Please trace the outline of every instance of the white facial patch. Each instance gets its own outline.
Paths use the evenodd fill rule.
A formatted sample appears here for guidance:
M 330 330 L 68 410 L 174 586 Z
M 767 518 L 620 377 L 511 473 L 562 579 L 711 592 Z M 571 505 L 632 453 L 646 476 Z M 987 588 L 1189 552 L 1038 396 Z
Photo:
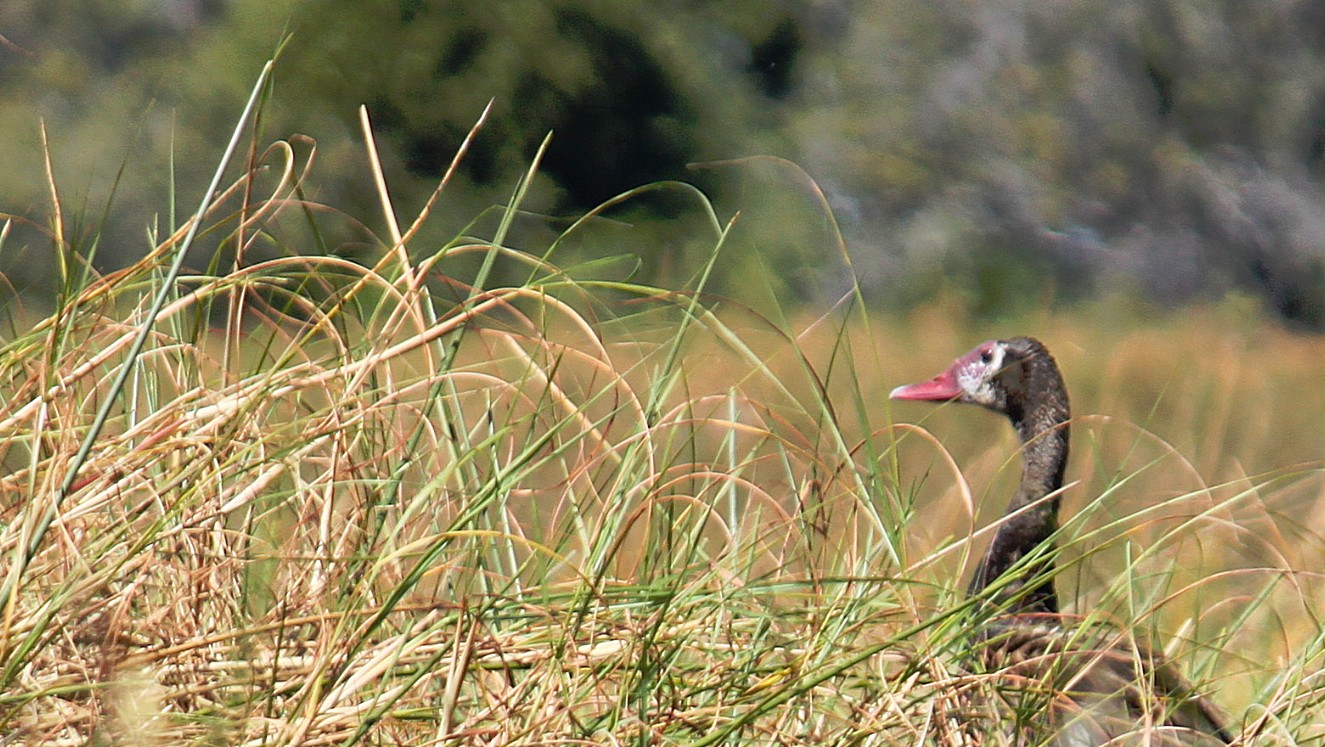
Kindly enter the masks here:
M 987 349 L 981 350 L 979 355 L 975 355 L 957 371 L 957 381 L 960 387 L 965 393 L 965 400 L 984 405 L 992 405 L 996 399 L 991 383 L 993 376 L 1002 370 L 1005 354 L 1004 346 L 1000 344 L 992 344 Z

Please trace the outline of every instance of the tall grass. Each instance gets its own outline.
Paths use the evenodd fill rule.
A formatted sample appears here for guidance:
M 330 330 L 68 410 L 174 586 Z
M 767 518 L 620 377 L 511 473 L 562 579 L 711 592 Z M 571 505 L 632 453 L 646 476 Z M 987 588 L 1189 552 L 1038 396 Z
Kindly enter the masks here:
M 1053 345 L 1074 387 L 1077 438 L 1059 578 L 1076 615 L 1134 631 L 1164 650 L 1261 745 L 1320 740 L 1322 494 L 1319 390 L 1308 386 L 1322 343 L 1288 336 L 1227 306 L 1178 315 L 1143 331 L 1046 312 L 993 330 L 935 313 L 884 319 L 851 310 L 778 322 L 708 296 L 704 266 L 687 287 L 657 288 L 613 276 L 609 267 L 558 268 L 555 244 L 521 251 L 506 242 L 527 184 L 517 185 L 487 237 L 464 235 L 433 249 L 412 243 L 433 202 L 401 230 L 385 181 L 377 177 L 386 228 L 381 262 L 372 267 L 314 251 L 330 212 L 302 197 L 294 150 L 278 142 L 205 206 L 196 228 L 218 253 L 209 270 L 162 282 L 192 223 L 159 242 L 141 263 L 106 276 L 81 273 L 72 247 L 67 289 L 54 312 L 10 336 L 0 356 L 1 505 L 8 599 L 0 642 L 0 734 L 28 744 L 961 744 L 974 690 L 993 686 L 969 666 L 973 639 L 960 582 L 1017 477 L 1015 446 L 1002 422 L 958 408 L 890 412 L 884 394 L 893 384 L 927 375 L 984 335 L 1031 331 Z M 682 194 L 705 225 L 710 262 L 721 262 L 730 227 L 703 195 L 683 185 L 653 185 Z M 63 492 L 60 488 L 83 441 L 92 447 Z M 161 313 L 149 317 L 144 300 L 166 286 Z M 256 246 L 278 247 L 274 259 L 246 261 Z M 591 215 L 556 240 L 594 229 Z M 108 421 L 93 433 L 95 413 L 107 402 Z M 131 341 L 146 327 L 146 347 L 134 355 Z M 130 366 L 123 393 L 110 386 Z

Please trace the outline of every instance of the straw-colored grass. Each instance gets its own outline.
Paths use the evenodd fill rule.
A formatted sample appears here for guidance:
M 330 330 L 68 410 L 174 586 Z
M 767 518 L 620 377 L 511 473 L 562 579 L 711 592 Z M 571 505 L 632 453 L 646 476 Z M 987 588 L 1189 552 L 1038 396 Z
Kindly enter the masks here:
M 1059 581 L 1075 615 L 1133 631 L 1163 650 L 1228 712 L 1248 745 L 1320 741 L 1322 508 L 1319 339 L 1291 337 L 1229 305 L 1172 315 L 1145 329 L 1047 312 L 998 328 L 965 324 L 940 311 L 884 320 L 853 311 L 779 322 L 706 299 L 702 267 L 690 287 L 665 289 L 562 271 L 546 260 L 555 247 L 522 252 L 503 245 L 506 218 L 495 235 L 422 251 L 391 219 L 377 267 L 303 252 L 296 237 L 315 208 L 299 198 L 294 178 L 246 199 L 242 181 L 204 202 L 200 235 L 283 247 L 286 257 L 184 277 L 154 318 L 144 311 L 187 232 L 180 230 L 134 268 L 79 281 L 76 262 L 57 311 L 6 342 L 0 356 L 0 548 L 6 563 L 0 657 L 0 732 L 24 744 L 855 744 L 961 744 L 983 705 L 969 694 L 999 686 L 971 666 L 972 630 L 959 589 L 1017 475 L 1015 445 L 1003 422 L 967 408 L 888 409 L 886 390 L 928 375 L 987 334 L 1033 333 L 1050 343 L 1068 373 L 1077 414 Z M 727 229 L 700 193 L 660 184 L 688 195 L 710 228 L 703 237 L 719 262 Z M 484 256 L 476 278 L 449 274 L 457 257 Z M 130 366 L 122 393 L 112 383 Z

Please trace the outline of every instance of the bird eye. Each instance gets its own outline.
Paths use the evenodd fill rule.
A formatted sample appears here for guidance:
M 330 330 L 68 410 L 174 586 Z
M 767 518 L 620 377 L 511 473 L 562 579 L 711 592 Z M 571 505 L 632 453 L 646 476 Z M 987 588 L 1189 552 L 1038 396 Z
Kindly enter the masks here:
M 986 349 L 982 351 L 981 350 L 980 359 L 981 364 L 989 364 L 993 359 L 992 350 Z

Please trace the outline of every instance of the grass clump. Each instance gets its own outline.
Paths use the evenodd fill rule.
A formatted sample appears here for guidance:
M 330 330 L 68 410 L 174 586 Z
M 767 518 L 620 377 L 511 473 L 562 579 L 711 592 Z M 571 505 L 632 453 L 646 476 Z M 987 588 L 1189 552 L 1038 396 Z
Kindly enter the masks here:
M 556 267 L 544 252 L 517 251 L 504 241 L 524 193 L 519 187 L 486 240 L 463 235 L 428 254 L 410 243 L 433 203 L 403 232 L 379 175 L 388 238 L 376 267 L 299 250 L 298 234 L 316 246 L 319 207 L 302 198 L 297 178 L 266 185 L 252 167 L 229 188 L 210 195 L 196 217 L 131 268 L 70 283 L 55 312 L 8 340 L 0 356 L 0 500 L 7 594 L 0 654 L 0 731 L 28 744 L 833 744 L 960 743 L 973 714 L 971 692 L 997 686 L 968 667 L 973 641 L 957 581 L 1001 504 L 1013 449 L 947 427 L 945 407 L 925 426 L 892 426 L 883 392 L 907 375 L 899 350 L 926 368 L 965 347 L 970 331 L 847 315 L 774 323 L 728 304 L 721 314 L 706 300 L 704 267 L 689 287 L 668 289 Z M 1319 737 L 1321 632 L 1316 575 L 1323 544 L 1310 520 L 1286 520 L 1321 501 L 1320 465 L 1260 465 L 1264 433 L 1216 413 L 1189 417 L 1247 447 L 1252 470 L 1179 448 L 1184 433 L 1156 434 L 1162 415 L 1133 420 L 1122 371 L 1106 368 L 1081 395 L 1111 405 L 1119 420 L 1083 419 L 1092 446 L 1079 449 L 1061 580 L 1077 586 L 1077 611 L 1146 632 L 1235 715 L 1256 743 L 1292 744 Z M 192 229 L 235 259 L 169 283 L 168 266 Z M 663 184 L 687 196 L 708 227 L 711 266 L 730 232 L 701 193 Z M 1229 374 L 1206 387 L 1224 397 L 1267 384 Z M 259 243 L 283 249 L 278 257 L 247 264 L 243 251 Z M 1104 334 L 1055 320 L 1045 337 Z M 278 144 L 264 156 L 292 175 L 291 150 Z M 472 277 L 448 272 L 469 256 L 482 256 Z M 165 288 L 158 314 L 141 300 Z

